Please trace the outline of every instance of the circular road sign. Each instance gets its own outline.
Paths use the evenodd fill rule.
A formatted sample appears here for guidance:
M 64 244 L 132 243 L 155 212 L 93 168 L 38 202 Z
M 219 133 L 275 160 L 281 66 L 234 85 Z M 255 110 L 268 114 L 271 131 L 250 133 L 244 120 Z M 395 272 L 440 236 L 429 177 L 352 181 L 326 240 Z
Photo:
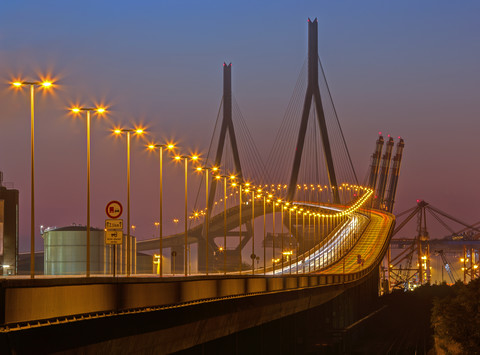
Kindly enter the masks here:
M 118 218 L 122 215 L 123 209 L 123 208 L 120 202 L 116 201 L 111 201 L 107 204 L 106 209 L 106 213 L 109 218 L 114 219 Z

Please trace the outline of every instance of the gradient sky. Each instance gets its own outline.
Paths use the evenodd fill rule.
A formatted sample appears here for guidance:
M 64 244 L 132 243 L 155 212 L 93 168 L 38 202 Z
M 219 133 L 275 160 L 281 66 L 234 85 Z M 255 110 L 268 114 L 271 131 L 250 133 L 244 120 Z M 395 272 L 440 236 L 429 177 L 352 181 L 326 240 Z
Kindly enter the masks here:
M 9 80 L 19 75 L 35 79 L 38 73 L 52 72 L 61 84 L 54 97 L 38 95 L 36 115 L 36 220 L 38 225 L 59 226 L 85 222 L 85 120 L 71 118 L 64 109 L 72 103 L 104 102 L 111 105 L 110 119 L 94 121 L 92 129 L 92 225 L 103 227 L 105 203 L 114 198 L 125 202 L 125 142 L 112 137 L 108 131 L 115 123 L 144 122 L 155 137 L 176 137 L 182 146 L 205 151 L 208 147 L 222 93 L 222 62 L 232 62 L 234 94 L 261 153 L 267 157 L 306 55 L 307 17 L 319 18 L 319 50 L 346 139 L 359 177 L 365 176 L 378 132 L 404 137 L 406 144 L 395 211 L 399 212 L 414 206 L 416 199 L 423 199 L 441 209 L 470 223 L 480 220 L 478 208 L 480 167 L 478 162 L 480 121 L 480 39 L 480 3 L 475 1 L 454 2 L 449 0 L 357 1 L 100 1 L 20 0 L 0 2 L 0 77 L 4 80 L 0 92 L 0 168 L 7 180 L 20 190 L 20 250 L 29 249 L 30 173 L 30 139 L 28 95 L 13 92 L 8 86 Z M 157 213 L 157 160 L 145 152 L 141 144 L 132 144 L 132 220 L 140 239 L 152 237 Z M 181 168 L 170 165 L 166 169 L 166 229 L 172 231 L 171 218 L 182 215 Z M 431 231 L 431 237 L 442 237 L 446 232 L 440 229 Z M 38 233 L 36 245 L 41 248 L 43 244 Z

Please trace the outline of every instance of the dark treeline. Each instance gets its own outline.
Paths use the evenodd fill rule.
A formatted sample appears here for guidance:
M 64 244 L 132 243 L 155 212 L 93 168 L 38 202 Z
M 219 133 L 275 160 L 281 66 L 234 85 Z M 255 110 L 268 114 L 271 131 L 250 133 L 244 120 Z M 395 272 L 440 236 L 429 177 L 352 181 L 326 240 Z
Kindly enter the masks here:
M 460 282 L 450 287 L 442 287 L 442 292 L 434 298 L 431 321 L 434 330 L 435 344 L 437 353 L 454 354 L 480 354 L 480 279 L 476 279 L 466 285 Z

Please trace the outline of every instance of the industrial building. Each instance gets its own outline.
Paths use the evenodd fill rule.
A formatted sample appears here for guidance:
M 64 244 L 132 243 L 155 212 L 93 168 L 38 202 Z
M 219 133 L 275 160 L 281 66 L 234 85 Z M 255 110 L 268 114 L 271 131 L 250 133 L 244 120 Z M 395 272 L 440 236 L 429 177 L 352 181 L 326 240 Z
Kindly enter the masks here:
M 1 275 L 13 275 L 17 274 L 18 254 L 19 226 L 19 191 L 14 189 L 7 188 L 3 181 L 3 173 L 0 171 L 0 257 Z

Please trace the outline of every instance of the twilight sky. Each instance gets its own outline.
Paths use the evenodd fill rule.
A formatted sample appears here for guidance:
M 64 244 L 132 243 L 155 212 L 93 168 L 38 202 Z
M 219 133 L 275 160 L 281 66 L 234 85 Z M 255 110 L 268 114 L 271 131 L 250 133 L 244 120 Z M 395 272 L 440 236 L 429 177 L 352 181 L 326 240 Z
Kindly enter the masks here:
M 105 204 L 112 199 L 126 201 L 125 142 L 110 135 L 108 130 L 116 123 L 125 125 L 141 122 L 147 125 L 153 137 L 177 138 L 182 146 L 203 151 L 208 148 L 222 93 L 222 62 L 233 62 L 233 92 L 262 155 L 267 157 L 306 56 L 307 18 L 319 18 L 319 50 L 346 139 L 359 177 L 363 181 L 378 131 L 405 138 L 406 146 L 397 196 L 396 213 L 412 207 L 417 199 L 423 199 L 446 212 L 472 223 L 480 220 L 477 201 L 480 193 L 478 154 L 480 64 L 480 3 L 473 1 L 454 2 L 449 0 L 408 0 L 392 2 L 366 0 L 318 1 L 99 1 L 21 0 L 0 2 L 0 77 L 4 80 L 0 91 L 0 168 L 7 180 L 20 190 L 20 250 L 28 250 L 30 214 L 30 136 L 28 95 L 10 91 L 8 81 L 17 76 L 34 79 L 41 73 L 53 73 L 60 85 L 54 97 L 38 95 L 36 111 L 36 221 L 38 225 L 59 226 L 85 222 L 85 128 L 83 119 L 74 119 L 64 110 L 72 103 L 89 104 L 103 102 L 111 106 L 109 119 L 94 120 L 92 127 L 92 226 L 103 226 Z M 132 222 L 140 239 L 151 237 L 155 230 L 153 223 L 157 218 L 157 159 L 145 152 L 143 145 L 132 142 Z M 182 216 L 182 169 L 171 164 L 166 167 L 166 230 L 173 231 L 172 218 Z M 443 237 L 444 229 L 433 229 L 430 236 Z M 38 227 L 37 248 L 43 247 Z

